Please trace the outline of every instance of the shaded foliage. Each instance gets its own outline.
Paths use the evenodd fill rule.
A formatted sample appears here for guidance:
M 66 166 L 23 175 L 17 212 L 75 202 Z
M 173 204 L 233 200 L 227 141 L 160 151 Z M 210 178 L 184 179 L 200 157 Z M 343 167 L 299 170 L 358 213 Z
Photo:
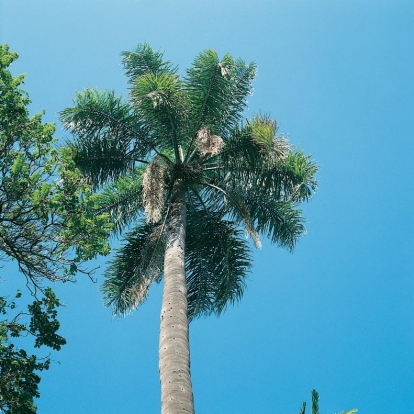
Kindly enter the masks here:
M 57 308 L 61 305 L 52 290 L 47 287 L 41 300 L 36 300 L 27 307 L 27 312 L 20 311 L 11 317 L 12 313 L 17 310 L 17 301 L 21 296 L 19 290 L 13 299 L 0 298 L 0 315 L 7 318 L 0 321 L 0 411 L 9 414 L 27 414 L 36 413 L 36 407 L 33 400 L 40 396 L 38 386 L 40 379 L 39 372 L 49 369 L 51 360 L 48 356 L 41 358 L 18 347 L 15 342 L 21 337 L 34 338 L 34 348 L 46 346 L 58 351 L 67 341 L 57 333 L 60 325 L 57 319 Z M 23 341 L 27 344 L 27 340 Z
M 31 102 L 26 92 L 20 88 L 24 80 L 24 74 L 14 77 L 7 68 L 17 59 L 17 53 L 11 53 L 5 44 L 0 49 L 0 260 L 15 260 L 21 272 L 35 285 L 44 278 L 51 280 L 66 280 L 82 269 L 79 265 L 86 259 L 90 259 L 99 252 L 104 254 L 109 251 L 106 236 L 109 229 L 107 217 L 103 215 L 97 215 L 93 207 L 96 203 L 96 198 L 85 184 L 80 172 L 75 167 L 69 149 L 64 149 L 60 152 L 55 148 L 53 135 L 55 131 L 54 123 L 42 123 L 42 113 L 30 117 L 27 107 Z
M 55 127 L 53 123 L 42 123 L 43 114 L 29 115 L 28 107 L 31 102 L 27 94 L 21 87 L 24 82 L 24 75 L 13 76 L 8 67 L 18 58 L 16 53 L 10 52 L 7 45 L 0 45 L 0 261 L 16 263 L 18 271 L 26 277 L 26 284 L 36 299 L 28 308 L 26 313 L 21 312 L 12 317 L 7 314 L 15 309 L 15 301 L 10 301 L 4 296 L 0 296 L 0 312 L 4 318 L 0 323 L 0 407 L 4 412 L 16 414 L 35 412 L 34 398 L 39 396 L 38 385 L 40 379 L 39 372 L 49 368 L 50 358 L 39 358 L 18 347 L 15 342 L 21 336 L 34 336 L 34 347 L 46 346 L 58 351 L 66 341 L 56 333 L 59 327 L 56 311 L 60 303 L 50 288 L 44 288 L 44 281 L 71 281 L 77 272 L 92 274 L 82 264 L 99 253 L 104 254 L 109 252 L 107 236 L 112 227 L 107 215 L 97 213 L 97 199 L 75 165 L 70 149 L 65 148 L 60 151 L 55 146 L 56 141 L 54 137 Z M 27 340 L 18 340 L 18 344 L 28 344 Z

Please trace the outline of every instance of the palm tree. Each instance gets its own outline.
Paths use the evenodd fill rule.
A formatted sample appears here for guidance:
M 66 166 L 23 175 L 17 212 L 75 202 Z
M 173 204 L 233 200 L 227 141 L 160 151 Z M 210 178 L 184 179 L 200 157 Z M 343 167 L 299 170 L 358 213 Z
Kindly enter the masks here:
M 152 282 L 164 280 L 160 333 L 159 364 L 162 394 L 162 413 L 194 413 L 190 373 L 188 333 L 189 320 L 205 315 L 222 313 L 228 304 L 241 298 L 251 263 L 251 250 L 244 234 L 250 235 L 255 245 L 260 246 L 259 235 L 270 238 L 271 242 L 291 250 L 305 230 L 298 203 L 308 200 L 316 188 L 316 164 L 300 150 L 292 150 L 286 138 L 276 135 L 277 125 L 268 115 L 258 115 L 242 123 L 243 113 L 256 71 L 255 63 L 247 64 L 226 54 L 221 61 L 214 50 L 208 50 L 200 54 L 184 77 L 179 76 L 175 67 L 146 44 L 140 44 L 135 51 L 123 53 L 123 64 L 131 86 L 128 103 L 116 97 L 113 92 L 86 91 L 77 94 L 73 107 L 60 112 L 64 127 L 74 135 L 74 141 L 68 143 L 75 161 L 85 178 L 100 194 L 99 211 L 110 213 L 117 235 L 126 230 L 124 242 L 107 269 L 103 290 L 107 305 L 113 307 L 116 314 L 127 314 L 144 301 Z

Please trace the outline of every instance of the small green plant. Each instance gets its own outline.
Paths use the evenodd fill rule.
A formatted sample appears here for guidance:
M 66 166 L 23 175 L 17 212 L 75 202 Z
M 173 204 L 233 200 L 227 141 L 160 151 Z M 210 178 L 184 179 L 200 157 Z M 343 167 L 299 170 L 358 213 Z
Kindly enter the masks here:
M 313 389 L 311 393 L 312 401 L 312 414 L 320 414 L 319 409 L 319 395 L 315 388 Z M 352 409 L 348 411 L 342 411 L 337 414 L 353 414 L 357 412 L 359 410 L 355 409 Z M 302 406 L 299 412 L 299 414 L 306 414 L 306 402 L 303 402 Z

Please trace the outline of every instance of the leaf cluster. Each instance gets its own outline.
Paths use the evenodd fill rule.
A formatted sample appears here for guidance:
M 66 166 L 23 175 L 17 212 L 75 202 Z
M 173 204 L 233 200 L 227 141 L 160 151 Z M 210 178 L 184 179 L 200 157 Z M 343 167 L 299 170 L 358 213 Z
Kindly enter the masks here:
M 109 248 L 106 239 L 110 224 L 106 215 L 97 215 L 93 208 L 96 202 L 91 189 L 75 166 L 68 149 L 58 151 L 54 137 L 55 127 L 53 123 L 43 123 L 41 114 L 29 115 L 28 106 L 31 102 L 27 94 L 21 87 L 24 81 L 24 75 L 13 76 L 8 68 L 17 58 L 17 54 L 10 52 L 7 45 L 0 45 L 0 260 L 16 260 L 19 269 L 36 287 L 43 278 L 51 280 L 65 280 L 74 275 L 83 261 L 92 257 L 98 252 L 106 253 Z
M 44 370 L 48 370 L 51 362 L 49 356 L 40 358 L 34 354 L 30 355 L 27 351 L 17 346 L 15 342 L 17 338 L 31 337 L 35 338 L 34 347 L 46 346 L 58 350 L 66 343 L 65 339 L 57 334 L 60 325 L 57 319 L 57 308 L 61 305 L 51 289 L 47 288 L 42 299 L 37 299 L 27 307 L 27 312 L 18 312 L 11 320 L 9 315 L 17 310 L 16 302 L 22 295 L 19 290 L 12 300 L 0 296 L 0 314 L 6 319 L 0 320 L 0 412 L 12 414 L 29 414 L 36 413 L 36 407 L 33 400 L 40 396 L 38 385 L 41 379 L 38 373 Z

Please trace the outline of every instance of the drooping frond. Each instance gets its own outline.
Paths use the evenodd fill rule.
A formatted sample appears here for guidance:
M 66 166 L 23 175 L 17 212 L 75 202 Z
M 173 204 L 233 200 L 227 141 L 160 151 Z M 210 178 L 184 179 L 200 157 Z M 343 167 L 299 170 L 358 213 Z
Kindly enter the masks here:
M 302 213 L 292 201 L 281 201 L 257 199 L 253 200 L 248 199 L 247 203 L 251 205 L 250 211 L 255 230 L 260 234 L 270 239 L 270 241 L 288 249 L 292 251 L 296 243 L 302 235 L 306 233 Z
M 165 169 L 161 162 L 159 157 L 156 157 L 150 165 L 145 170 L 142 182 L 142 202 L 146 215 L 147 221 L 156 223 L 160 221 L 162 216 L 161 214 L 164 206 L 165 197 L 164 193 L 165 187 L 165 182 L 164 178 L 165 174 Z
M 189 210 L 187 220 L 186 253 L 186 263 L 189 319 L 192 319 L 214 313 L 218 315 L 224 311 L 229 303 L 233 303 L 241 298 L 244 290 L 246 277 L 251 265 L 251 252 L 244 238 L 241 230 L 237 228 L 236 224 L 222 218 L 222 214 L 218 213 L 213 214 L 202 210 L 198 211 Z
M 195 133 L 203 127 L 210 127 L 212 134 L 225 135 L 239 122 L 245 109 L 247 96 L 251 93 L 252 83 L 256 73 L 256 67 L 254 63 L 246 64 L 241 60 L 235 60 L 227 53 L 220 62 L 217 53 L 213 50 L 207 50 L 199 55 L 195 60 L 192 68 L 187 71 L 187 77 L 184 82 L 185 87 L 188 92 L 192 108 L 192 118 Z
M 142 126 L 128 104 L 122 103 L 121 98 L 116 98 L 112 92 L 100 93 L 96 91 L 88 90 L 78 93 L 74 101 L 74 107 L 63 110 L 59 115 L 64 128 L 72 133 L 75 137 L 75 141 L 66 143 L 72 149 L 77 166 L 83 173 L 89 182 L 95 186 L 99 186 L 133 168 L 138 159 L 145 158 L 151 149 L 151 145 Z
M 97 200 L 98 204 L 98 214 L 108 213 L 114 226 L 114 233 L 121 234 L 123 229 L 130 225 L 143 212 L 142 203 L 142 186 L 144 171 L 143 167 L 130 172 L 132 174 L 124 175 L 117 180 L 111 185 L 105 186 L 100 193 Z
M 271 242 L 291 250 L 301 235 L 305 233 L 304 221 L 301 212 L 297 207 L 296 200 L 285 199 L 283 191 L 283 171 L 279 171 L 279 180 L 276 186 L 264 185 L 261 172 L 253 170 L 249 171 L 247 166 L 237 166 L 225 173 L 219 170 L 212 170 L 209 175 L 209 182 L 205 182 L 205 187 L 202 192 L 204 203 L 208 206 L 216 209 L 221 208 L 225 209 L 232 219 L 244 227 L 247 234 L 251 236 L 257 248 L 261 246 L 259 235 L 270 238 Z
M 105 304 L 113 308 L 114 314 L 119 315 L 124 315 L 139 306 L 145 299 L 151 284 L 154 280 L 158 281 L 161 276 L 163 268 L 163 261 L 166 239 L 163 225 L 158 225 L 147 223 L 141 221 L 135 229 L 126 235 L 126 244 L 119 249 L 116 254 L 105 273 L 106 279 L 102 287 Z
M 228 181 L 232 183 L 236 187 L 238 182 L 244 182 L 249 191 L 255 193 L 262 194 L 263 190 L 271 194 L 274 198 L 279 200 L 299 202 L 308 201 L 316 190 L 317 184 L 315 175 L 318 170 L 318 167 L 309 155 L 304 155 L 302 151 L 293 151 L 288 153 L 282 158 L 273 152 L 273 147 L 267 153 L 263 153 L 260 159 L 256 161 L 255 168 L 241 168 L 233 167 L 235 160 L 230 160 L 229 165 L 232 167 L 233 173 Z
M 254 219 L 251 212 L 251 207 L 248 202 L 246 197 L 248 192 L 239 193 L 227 187 L 224 191 L 225 193 L 225 208 L 231 215 L 232 219 L 236 221 L 238 224 L 243 226 L 245 230 L 246 236 L 250 236 L 256 248 L 261 248 L 262 244 L 257 230 L 254 224 Z
M 125 52 L 121 53 L 123 65 L 130 82 L 133 83 L 137 77 L 139 77 L 148 74 L 156 75 L 168 73 L 172 74 L 176 72 L 176 68 L 172 66 L 170 62 L 163 60 L 163 52 L 156 52 L 146 43 L 138 44 L 136 50 L 133 52 Z

